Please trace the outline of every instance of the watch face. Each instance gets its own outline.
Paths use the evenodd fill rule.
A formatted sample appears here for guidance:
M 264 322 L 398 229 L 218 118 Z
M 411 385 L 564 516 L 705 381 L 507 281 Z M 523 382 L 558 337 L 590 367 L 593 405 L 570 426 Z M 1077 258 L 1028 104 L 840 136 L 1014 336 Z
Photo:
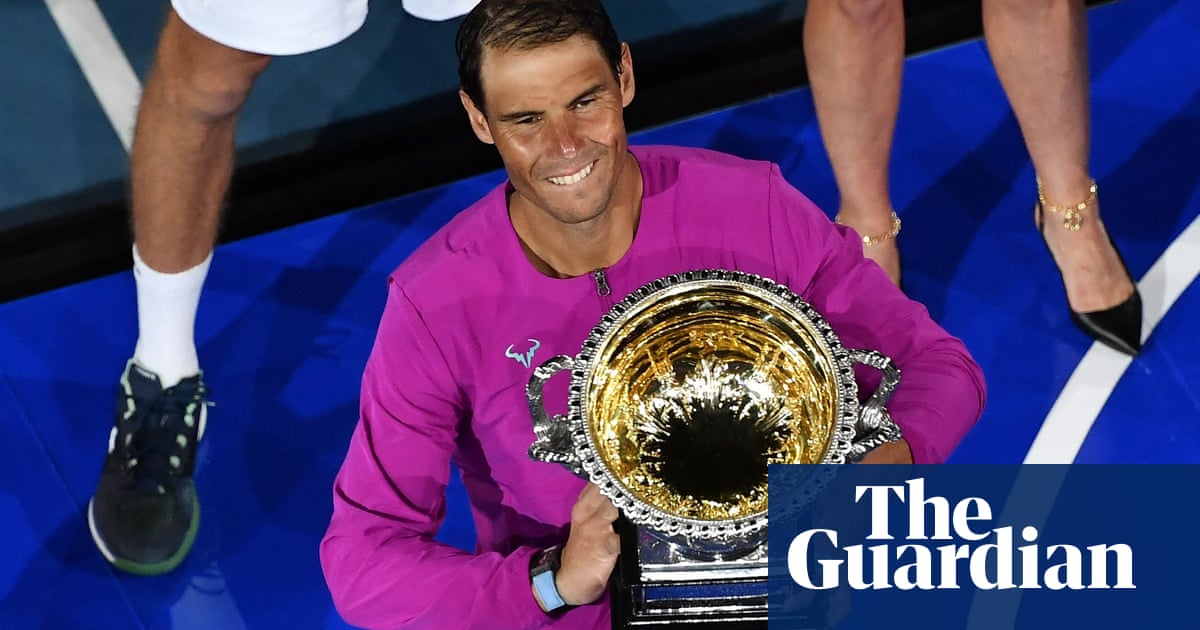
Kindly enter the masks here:
M 561 562 L 561 548 L 556 546 L 538 552 L 533 558 L 533 563 L 530 570 L 531 575 L 536 575 L 546 572 L 555 572 L 560 568 Z

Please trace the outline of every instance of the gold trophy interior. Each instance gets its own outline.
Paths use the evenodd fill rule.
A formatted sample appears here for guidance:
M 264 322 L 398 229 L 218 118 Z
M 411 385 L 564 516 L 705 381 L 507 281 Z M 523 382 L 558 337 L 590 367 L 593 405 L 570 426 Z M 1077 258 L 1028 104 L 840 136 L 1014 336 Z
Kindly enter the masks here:
M 599 459 L 623 488 L 648 506 L 683 519 L 705 522 L 728 522 L 761 516 L 767 509 L 767 465 L 773 463 L 820 463 L 824 458 L 838 421 L 838 391 L 832 354 L 813 325 L 781 308 L 763 310 L 769 304 L 739 288 L 718 285 L 663 297 L 632 312 L 601 343 L 592 363 L 595 367 L 585 385 L 584 421 Z

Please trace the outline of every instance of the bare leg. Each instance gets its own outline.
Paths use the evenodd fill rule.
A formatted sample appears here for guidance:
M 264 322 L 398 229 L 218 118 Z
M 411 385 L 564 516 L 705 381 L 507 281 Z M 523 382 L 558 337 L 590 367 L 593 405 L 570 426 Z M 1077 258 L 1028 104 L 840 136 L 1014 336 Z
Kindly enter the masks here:
M 194 338 L 195 317 L 233 167 L 236 117 L 258 73 L 269 63 L 269 57 L 226 48 L 196 33 L 171 12 L 163 30 L 156 60 L 143 94 L 134 141 L 131 170 L 135 273 L 138 301 L 138 338 L 133 357 L 140 366 L 157 374 L 166 388 L 201 371 Z
M 989 52 L 1016 116 L 1037 174 L 1043 183 L 1047 202 L 1057 205 L 1073 205 L 1088 198 L 1090 135 L 1089 87 L 1085 6 L 1081 0 L 983 0 L 985 33 Z M 1065 230 L 1061 216 L 1050 214 L 1044 217 L 1044 235 L 1064 279 L 1069 304 L 1074 311 L 1089 312 L 1110 308 L 1132 295 L 1134 288 L 1109 241 L 1100 219 L 1098 202 L 1087 209 L 1079 232 Z
M 265 68 L 271 58 L 225 47 L 197 34 L 171 11 L 162 34 L 154 67 L 147 82 L 138 116 L 132 155 L 131 175 L 134 239 L 141 257 L 151 268 L 171 274 L 196 266 L 208 256 L 215 243 L 222 203 L 229 185 L 234 158 L 234 139 L 237 115 L 258 74 Z
M 804 42 L 807 65 L 822 137 L 832 164 L 840 195 L 840 220 L 865 236 L 876 236 L 892 230 L 888 170 L 899 100 L 904 52 L 904 25 L 903 6 L 901 0 L 811 0 L 804 21 Z M 887 240 L 864 248 L 864 253 L 881 265 L 895 284 L 900 282 L 899 258 L 895 240 Z

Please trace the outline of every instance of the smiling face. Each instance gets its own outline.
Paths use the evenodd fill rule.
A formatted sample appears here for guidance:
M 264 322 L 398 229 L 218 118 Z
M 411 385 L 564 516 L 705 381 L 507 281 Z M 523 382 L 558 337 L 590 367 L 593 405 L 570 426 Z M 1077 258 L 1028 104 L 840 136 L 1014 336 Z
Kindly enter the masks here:
M 602 220 L 611 207 L 637 186 L 629 153 L 622 109 L 633 100 L 634 84 L 629 49 L 622 45 L 621 72 L 616 77 L 597 44 L 587 37 L 577 35 L 560 42 L 527 49 L 486 49 L 482 55 L 480 74 L 485 103 L 478 108 L 465 93 L 459 93 L 478 139 L 496 146 L 515 192 L 510 199 L 510 212 L 538 225 L 579 226 Z

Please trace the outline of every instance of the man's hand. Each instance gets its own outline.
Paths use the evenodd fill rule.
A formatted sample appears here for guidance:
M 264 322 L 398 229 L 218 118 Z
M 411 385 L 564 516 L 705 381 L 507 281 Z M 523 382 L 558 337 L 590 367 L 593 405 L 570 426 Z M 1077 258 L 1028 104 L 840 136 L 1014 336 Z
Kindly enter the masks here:
M 563 548 L 561 555 L 561 566 L 556 575 L 555 583 L 560 596 L 568 605 L 581 605 L 593 602 L 603 594 L 620 550 L 620 541 L 612 526 L 613 522 L 618 518 L 619 512 L 607 497 L 601 494 L 598 487 L 589 483 L 580 494 L 572 510 L 569 538 Z
M 910 447 L 905 439 L 902 438 L 895 442 L 887 442 L 866 453 L 860 462 L 864 464 L 913 464 L 913 459 Z

